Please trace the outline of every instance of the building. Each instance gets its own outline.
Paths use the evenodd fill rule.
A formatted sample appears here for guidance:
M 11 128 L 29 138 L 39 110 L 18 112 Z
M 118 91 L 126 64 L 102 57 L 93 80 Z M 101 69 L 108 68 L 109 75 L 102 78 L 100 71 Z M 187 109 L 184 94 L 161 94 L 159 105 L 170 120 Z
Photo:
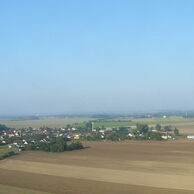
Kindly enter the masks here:
M 189 135 L 188 134 L 187 139 L 194 139 L 194 135 Z

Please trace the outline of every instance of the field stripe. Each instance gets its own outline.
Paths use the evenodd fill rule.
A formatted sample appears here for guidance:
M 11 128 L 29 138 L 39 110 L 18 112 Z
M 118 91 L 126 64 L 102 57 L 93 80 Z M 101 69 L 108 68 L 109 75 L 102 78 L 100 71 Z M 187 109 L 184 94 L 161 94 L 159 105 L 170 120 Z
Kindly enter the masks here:
M 0 168 L 4 169 L 21 171 L 39 174 L 51 175 L 55 176 L 75 178 L 89 180 L 100 181 L 114 183 L 126 184 L 135 185 L 148 186 L 160 188 L 177 189 L 194 190 L 194 177 L 192 176 L 172 174 L 149 173 L 145 172 L 127 171 L 123 170 L 117 170 L 98 168 L 84 167 L 72 166 L 70 165 L 52 164 L 38 162 L 34 162 L 15 160 L 9 160 L 4 161 L 0 163 Z
M 19 188 L 14 186 L 7 185 L 4 185 L 0 184 L 0 194 L 51 194 L 51 193 L 40 191 L 23 188 Z

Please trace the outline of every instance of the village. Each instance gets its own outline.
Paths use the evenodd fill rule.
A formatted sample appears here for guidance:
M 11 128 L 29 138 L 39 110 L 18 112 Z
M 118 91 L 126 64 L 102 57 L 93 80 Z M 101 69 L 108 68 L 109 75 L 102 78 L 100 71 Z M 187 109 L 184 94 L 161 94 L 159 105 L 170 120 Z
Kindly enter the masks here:
M 51 128 L 47 127 L 33 128 L 32 127 L 16 129 L 14 128 L 7 128 L 6 126 L 2 125 L 0 132 L 0 145 L 6 145 L 10 148 L 15 148 L 24 149 L 27 145 L 31 145 L 39 143 L 49 143 L 59 137 L 63 138 L 63 140 L 67 142 L 70 141 L 78 141 L 76 140 L 85 141 L 103 141 L 108 140 L 112 141 L 133 140 L 175 140 L 178 135 L 179 137 L 179 130 L 170 126 L 163 126 L 163 127 L 158 124 L 154 127 L 149 127 L 148 125 L 138 124 L 134 127 L 119 127 L 115 128 L 109 127 L 102 127 L 94 128 L 94 122 L 89 122 L 83 127 L 76 127 L 69 125 L 63 128 Z M 193 139 L 190 135 L 188 138 Z

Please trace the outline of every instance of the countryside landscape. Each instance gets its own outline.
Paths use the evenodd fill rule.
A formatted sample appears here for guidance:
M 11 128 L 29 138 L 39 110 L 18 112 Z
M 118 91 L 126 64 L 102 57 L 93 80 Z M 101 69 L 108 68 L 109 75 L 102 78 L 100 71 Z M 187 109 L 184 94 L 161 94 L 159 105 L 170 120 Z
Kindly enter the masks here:
M 194 54 L 194 0 L 100 0 L 96 1 L 86 0 L 16 0 L 0 0 L 0 194 L 194 194 Z
M 84 147 L 81 149 L 71 151 L 61 152 L 38 150 L 22 149 L 22 151 L 18 151 L 22 144 L 17 143 L 17 138 L 22 139 L 16 136 L 13 141 L 0 146 L 0 154 L 14 152 L 14 154 L 7 155 L 5 159 L 0 160 L 0 183 L 1 193 L 65 193 L 69 194 L 86 193 L 90 190 L 90 193 L 135 193 L 133 194 L 147 193 L 151 194 L 158 193 L 189 194 L 194 192 L 193 182 L 194 160 L 193 156 L 194 152 L 194 139 L 187 137 L 194 136 L 194 120 L 192 117 L 178 116 L 173 115 L 169 116 L 162 116 L 152 117 L 150 114 L 148 119 L 145 114 L 142 118 L 119 117 L 107 116 L 103 118 L 67 118 L 51 117 L 37 118 L 32 120 L 24 118 L 1 119 L 1 123 L 7 126 L 8 130 L 12 129 L 16 130 L 30 126 L 37 130 L 42 127 L 52 128 L 56 131 L 60 128 L 73 128 L 73 133 L 64 132 L 63 136 L 64 142 L 81 142 Z M 127 134 L 131 134 L 133 130 L 139 130 L 135 127 L 138 125 L 147 125 L 154 133 L 158 133 L 155 126 L 161 125 L 160 132 L 166 134 L 167 132 L 161 130 L 165 126 L 169 126 L 173 129 L 178 129 L 179 134 L 174 134 L 174 131 L 167 131 L 169 135 L 167 139 L 141 139 L 126 135 L 126 139 L 113 139 L 99 138 L 90 140 L 82 138 L 84 133 L 99 133 L 103 136 L 106 136 L 106 131 L 113 133 L 115 127 L 119 130 L 128 129 Z M 28 147 L 31 143 L 27 136 L 22 136 L 28 144 L 23 143 L 23 148 Z M 81 132 L 79 128 L 83 129 L 87 127 L 87 131 Z M 67 138 L 68 134 L 72 134 L 71 140 Z M 82 134 L 78 138 L 77 134 Z M 103 128 L 103 133 L 100 132 Z M 16 175 L 19 178 L 15 179 Z M 16 145 L 12 147 L 9 145 Z M 76 133 L 76 136 L 72 135 Z

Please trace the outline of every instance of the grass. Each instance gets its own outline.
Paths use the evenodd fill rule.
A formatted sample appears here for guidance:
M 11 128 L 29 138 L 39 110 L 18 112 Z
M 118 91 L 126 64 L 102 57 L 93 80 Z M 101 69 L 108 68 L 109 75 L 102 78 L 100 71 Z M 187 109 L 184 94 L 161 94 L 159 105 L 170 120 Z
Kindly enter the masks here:
M 16 152 L 12 149 L 10 149 L 4 146 L 0 146 L 0 160 L 1 160 L 10 156 L 14 155 L 15 153 Z

